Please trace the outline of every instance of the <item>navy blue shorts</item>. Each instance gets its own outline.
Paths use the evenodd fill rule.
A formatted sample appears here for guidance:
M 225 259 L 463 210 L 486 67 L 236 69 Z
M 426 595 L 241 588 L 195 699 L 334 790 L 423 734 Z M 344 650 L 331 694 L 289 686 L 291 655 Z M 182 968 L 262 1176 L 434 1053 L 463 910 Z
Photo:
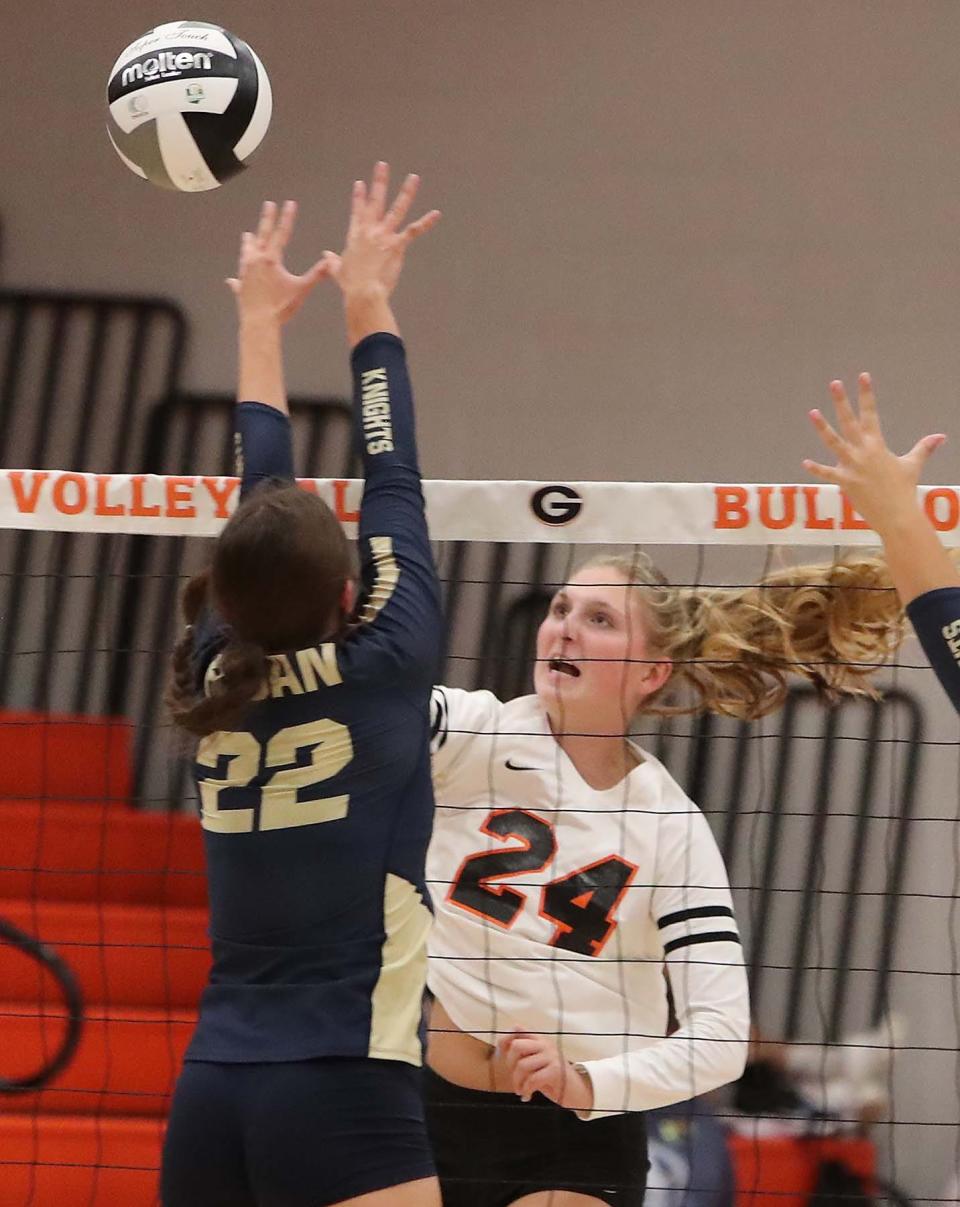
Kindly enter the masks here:
M 427 1117 L 440 1178 L 444 1207 L 507 1207 L 518 1199 L 538 1191 L 568 1190 L 591 1196 L 612 1207 L 642 1207 L 647 1173 L 646 1131 L 642 1113 L 621 1114 L 583 1122 L 573 1112 L 536 1093 L 527 1104 L 514 1095 L 465 1089 L 448 1082 L 427 1068 L 425 1074 Z
M 299 1062 L 236 1064 L 186 1061 L 174 1094 L 163 1154 L 161 1196 L 164 1207 L 325 1207 L 349 1198 L 434 1175 L 435 1168 L 426 1133 L 420 1069 L 400 1062 L 363 1059 L 325 1058 Z

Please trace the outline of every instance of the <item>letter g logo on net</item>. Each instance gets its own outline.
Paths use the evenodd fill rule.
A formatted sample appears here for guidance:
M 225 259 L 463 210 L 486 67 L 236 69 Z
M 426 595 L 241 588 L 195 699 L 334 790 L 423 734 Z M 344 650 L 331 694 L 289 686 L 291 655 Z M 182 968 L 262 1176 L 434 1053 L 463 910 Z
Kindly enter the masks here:
M 554 526 L 563 525 L 572 521 L 580 514 L 583 506 L 583 500 L 576 490 L 569 486 L 560 484 L 552 484 L 540 488 L 533 493 L 530 504 L 534 514 L 541 522 Z

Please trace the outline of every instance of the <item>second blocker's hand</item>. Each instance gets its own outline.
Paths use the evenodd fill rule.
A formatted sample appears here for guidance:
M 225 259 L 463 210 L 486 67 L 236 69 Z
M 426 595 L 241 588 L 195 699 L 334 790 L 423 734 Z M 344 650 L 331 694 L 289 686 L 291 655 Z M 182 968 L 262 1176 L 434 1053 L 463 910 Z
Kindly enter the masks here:
M 831 382 L 830 389 L 836 409 L 839 434 L 818 410 L 810 411 L 810 417 L 827 449 L 837 455 L 837 464 L 831 467 L 808 459 L 803 461 L 803 467 L 814 474 L 841 487 L 862 516 L 879 534 L 918 507 L 916 492 L 922 467 L 930 456 L 947 438 L 942 434 L 933 434 L 921 438 L 908 453 L 898 457 L 886 444 L 880 424 L 876 401 L 869 374 L 863 373 L 858 378 L 859 414 L 854 410 L 841 381 Z
M 898 457 L 888 446 L 883 435 L 871 379 L 868 373 L 861 373 L 858 380 L 858 409 L 854 410 L 841 380 L 832 382 L 830 388 L 837 415 L 838 432 L 817 409 L 810 412 L 810 418 L 826 448 L 836 456 L 837 462 L 832 466 L 805 459 L 802 464 L 808 472 L 840 487 L 866 522 L 882 538 L 891 574 L 904 605 L 921 593 L 945 586 L 960 586 L 960 575 L 919 504 L 917 490 L 921 470 L 930 456 L 947 438 L 941 433 L 923 436 L 908 453 Z

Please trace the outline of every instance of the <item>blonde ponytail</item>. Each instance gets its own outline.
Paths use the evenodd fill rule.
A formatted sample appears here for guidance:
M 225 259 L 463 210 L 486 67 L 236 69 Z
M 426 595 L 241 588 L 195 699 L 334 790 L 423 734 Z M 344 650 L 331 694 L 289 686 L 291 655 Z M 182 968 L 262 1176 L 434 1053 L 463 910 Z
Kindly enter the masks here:
M 639 590 L 647 623 L 651 655 L 672 659 L 674 671 L 667 684 L 644 702 L 644 711 L 663 715 L 708 712 L 741 719 L 755 719 L 781 706 L 791 677 L 807 680 L 827 703 L 846 695 L 878 695 L 870 679 L 892 657 L 904 637 L 905 617 L 884 561 L 877 555 L 851 555 L 832 563 L 782 568 L 747 587 L 672 587 L 642 554 L 593 560 L 590 566 L 611 568 Z

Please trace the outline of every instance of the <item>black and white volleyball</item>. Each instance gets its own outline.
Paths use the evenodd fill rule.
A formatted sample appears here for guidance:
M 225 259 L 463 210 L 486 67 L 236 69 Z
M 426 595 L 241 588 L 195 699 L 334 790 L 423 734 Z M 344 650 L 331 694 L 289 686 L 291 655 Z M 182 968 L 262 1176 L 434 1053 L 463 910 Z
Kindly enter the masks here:
M 124 49 L 111 70 L 108 87 L 108 132 L 118 155 L 134 173 L 164 188 L 192 192 L 214 189 L 239 172 L 263 139 L 272 115 L 272 97 L 268 77 L 256 53 L 243 41 L 217 25 L 183 20 L 159 25 Z

